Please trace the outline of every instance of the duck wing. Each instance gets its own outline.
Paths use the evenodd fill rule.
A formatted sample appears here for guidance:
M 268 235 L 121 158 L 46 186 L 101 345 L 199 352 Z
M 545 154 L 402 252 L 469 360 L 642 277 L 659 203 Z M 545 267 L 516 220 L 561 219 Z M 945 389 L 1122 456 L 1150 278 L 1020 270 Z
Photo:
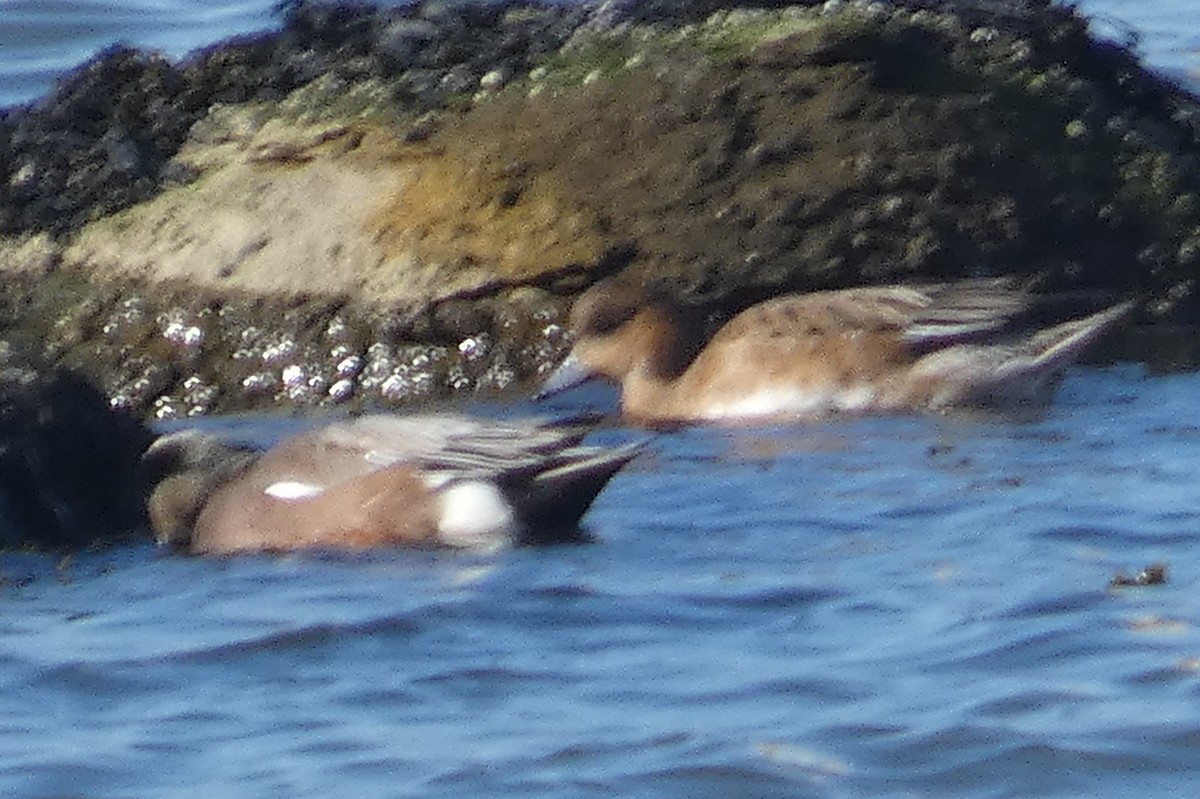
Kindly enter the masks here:
M 751 335 L 789 337 L 832 335 L 843 336 L 861 332 L 895 334 L 904 346 L 918 352 L 928 351 L 958 343 L 982 339 L 1001 332 L 1030 307 L 1030 294 L 1013 279 L 999 278 L 907 286 L 868 287 L 785 296 L 764 302 L 740 313 L 713 337 L 734 339 Z
M 582 441 L 595 427 L 595 416 L 583 415 L 554 420 L 540 419 L 502 421 L 448 414 L 431 414 L 398 416 L 377 413 L 327 428 L 326 435 L 348 447 L 360 448 L 364 458 L 379 469 L 406 461 L 426 470 L 444 472 L 446 479 L 508 479 L 550 472 L 556 468 L 591 460 L 609 449 L 582 445 Z

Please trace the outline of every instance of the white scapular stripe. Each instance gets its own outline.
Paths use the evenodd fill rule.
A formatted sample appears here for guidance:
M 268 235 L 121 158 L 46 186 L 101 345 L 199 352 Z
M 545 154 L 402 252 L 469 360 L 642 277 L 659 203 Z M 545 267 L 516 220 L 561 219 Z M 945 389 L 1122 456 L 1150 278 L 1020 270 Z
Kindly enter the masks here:
M 269 485 L 263 492 L 273 498 L 290 501 L 310 499 L 323 493 L 323 489 L 317 485 L 296 481 L 281 481 Z

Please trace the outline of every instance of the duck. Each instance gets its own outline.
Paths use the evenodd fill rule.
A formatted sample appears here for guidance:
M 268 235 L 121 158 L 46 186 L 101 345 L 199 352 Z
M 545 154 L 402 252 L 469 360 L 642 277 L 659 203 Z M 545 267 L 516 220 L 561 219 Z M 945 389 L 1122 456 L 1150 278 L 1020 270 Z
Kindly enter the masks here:
M 141 458 L 150 487 L 145 505 L 157 543 L 197 555 L 226 555 L 250 552 L 284 552 L 308 549 L 355 550 L 388 547 L 493 551 L 507 545 L 586 540 L 578 524 L 610 479 L 640 453 L 644 440 L 612 448 L 581 444 L 596 425 L 595 417 L 499 421 L 454 414 L 371 414 L 314 427 L 265 449 L 194 427 L 164 433 L 151 443 Z
M 610 277 L 591 286 L 574 303 L 567 322 L 574 341 L 568 354 L 535 395 L 541 400 L 596 377 L 618 385 L 622 413 L 630 421 L 650 426 L 776 420 L 815 420 L 832 416 L 943 410 L 961 407 L 1026 407 L 1044 404 L 1052 395 L 1066 367 L 1131 313 L 1135 301 L 1118 303 L 1093 314 L 1022 333 L 1013 329 L 1020 316 L 1029 312 L 1033 298 L 1027 287 L 1003 278 L 911 285 L 864 287 L 784 295 L 758 303 L 731 318 L 706 340 L 702 315 L 658 289 Z

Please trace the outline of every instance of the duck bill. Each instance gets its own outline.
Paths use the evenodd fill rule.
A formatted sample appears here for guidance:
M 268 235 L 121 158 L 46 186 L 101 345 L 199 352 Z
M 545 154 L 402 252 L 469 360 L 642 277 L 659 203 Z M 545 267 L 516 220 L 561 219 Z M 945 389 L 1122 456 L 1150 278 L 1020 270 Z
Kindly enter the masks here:
M 583 365 L 572 350 L 567 357 L 549 376 L 535 396 L 536 401 L 565 391 L 597 377 L 596 373 Z

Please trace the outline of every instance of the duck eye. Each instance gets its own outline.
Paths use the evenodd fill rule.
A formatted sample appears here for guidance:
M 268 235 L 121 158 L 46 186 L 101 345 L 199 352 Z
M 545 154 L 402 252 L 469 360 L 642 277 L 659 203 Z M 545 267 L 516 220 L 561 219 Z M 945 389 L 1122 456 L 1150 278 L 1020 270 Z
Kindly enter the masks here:
M 589 325 L 591 332 L 600 335 L 606 335 L 614 332 L 632 318 L 635 312 L 635 307 L 624 305 L 620 306 L 607 308 L 596 314 Z

